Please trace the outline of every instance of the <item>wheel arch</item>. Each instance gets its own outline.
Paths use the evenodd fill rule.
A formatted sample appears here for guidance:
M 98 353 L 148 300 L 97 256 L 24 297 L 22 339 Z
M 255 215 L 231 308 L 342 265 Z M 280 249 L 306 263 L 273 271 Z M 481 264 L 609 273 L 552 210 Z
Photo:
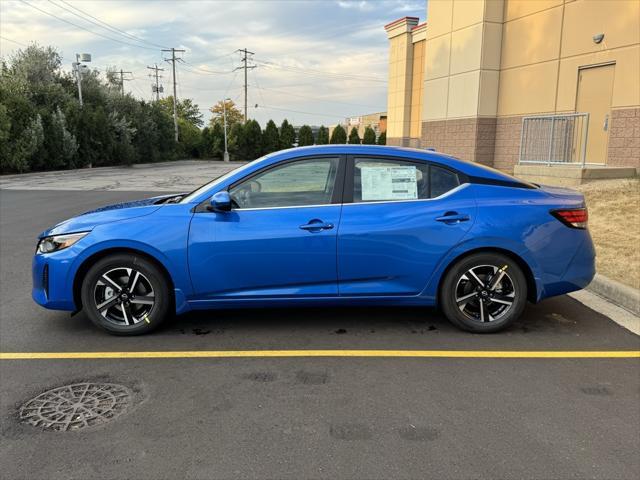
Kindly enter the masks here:
M 118 254 L 131 254 L 144 258 L 158 267 L 167 282 L 171 303 L 174 304 L 175 286 L 172 278 L 168 270 L 162 262 L 152 255 L 144 251 L 129 247 L 112 247 L 94 253 L 82 261 L 75 274 L 73 282 L 73 298 L 77 312 L 83 308 L 81 296 L 82 283 L 91 266 L 96 262 L 108 256 Z
M 482 253 L 498 253 L 506 256 L 513 260 L 521 269 L 525 277 L 527 285 L 527 299 L 533 303 L 537 303 L 537 286 L 533 272 L 530 266 L 521 256 L 510 250 L 498 247 L 479 247 L 463 252 L 451 260 L 441 274 L 438 282 L 437 291 L 437 300 L 440 304 L 440 299 L 442 284 L 448 273 L 458 262 L 471 255 Z

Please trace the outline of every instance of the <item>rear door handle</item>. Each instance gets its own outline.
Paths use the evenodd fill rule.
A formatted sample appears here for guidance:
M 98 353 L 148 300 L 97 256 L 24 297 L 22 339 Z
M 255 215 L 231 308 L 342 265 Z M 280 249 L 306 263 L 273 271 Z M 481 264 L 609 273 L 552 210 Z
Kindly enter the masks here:
M 319 232 L 323 230 L 329 230 L 334 228 L 334 224 L 324 222 L 318 219 L 310 220 L 308 224 L 301 225 L 299 228 L 305 230 L 312 232 Z
M 441 222 L 448 224 L 456 224 L 462 222 L 469 221 L 470 219 L 469 215 L 465 214 L 459 214 L 456 212 L 448 212 L 441 216 L 436 218 L 435 220 Z

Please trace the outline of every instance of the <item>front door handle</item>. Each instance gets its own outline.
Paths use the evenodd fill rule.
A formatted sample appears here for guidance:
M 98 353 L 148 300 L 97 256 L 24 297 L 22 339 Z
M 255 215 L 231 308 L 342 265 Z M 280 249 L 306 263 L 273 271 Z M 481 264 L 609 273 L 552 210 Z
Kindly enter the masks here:
M 457 224 L 461 222 L 469 221 L 470 219 L 469 215 L 465 214 L 459 214 L 456 212 L 447 212 L 442 216 L 438 217 L 434 220 L 448 224 Z
M 334 228 L 334 224 L 324 222 L 318 219 L 310 220 L 308 224 L 301 225 L 299 228 L 311 232 L 319 232 L 323 230 L 329 230 Z

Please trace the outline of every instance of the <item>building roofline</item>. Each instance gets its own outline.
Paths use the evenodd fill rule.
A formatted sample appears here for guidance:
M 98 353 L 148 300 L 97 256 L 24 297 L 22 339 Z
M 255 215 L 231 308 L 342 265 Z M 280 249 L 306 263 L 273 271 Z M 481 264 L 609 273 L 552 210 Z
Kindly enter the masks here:
M 389 23 L 383 27 L 386 29 L 387 29 L 392 26 L 406 20 L 408 21 L 412 21 L 415 20 L 416 22 L 420 20 L 419 19 L 418 17 L 414 17 L 406 16 Z
M 422 28 L 425 28 L 427 26 L 427 22 L 423 22 L 423 23 L 417 25 L 413 27 L 412 26 L 412 31 L 415 30 Z

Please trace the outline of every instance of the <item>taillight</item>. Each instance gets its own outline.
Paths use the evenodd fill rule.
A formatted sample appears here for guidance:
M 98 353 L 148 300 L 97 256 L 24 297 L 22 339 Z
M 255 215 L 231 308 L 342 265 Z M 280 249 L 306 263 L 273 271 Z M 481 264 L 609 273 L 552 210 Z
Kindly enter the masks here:
M 563 223 L 568 226 L 574 228 L 583 229 L 587 228 L 588 216 L 588 212 L 587 208 L 580 208 L 576 209 L 560 209 L 551 211 L 551 214 Z

